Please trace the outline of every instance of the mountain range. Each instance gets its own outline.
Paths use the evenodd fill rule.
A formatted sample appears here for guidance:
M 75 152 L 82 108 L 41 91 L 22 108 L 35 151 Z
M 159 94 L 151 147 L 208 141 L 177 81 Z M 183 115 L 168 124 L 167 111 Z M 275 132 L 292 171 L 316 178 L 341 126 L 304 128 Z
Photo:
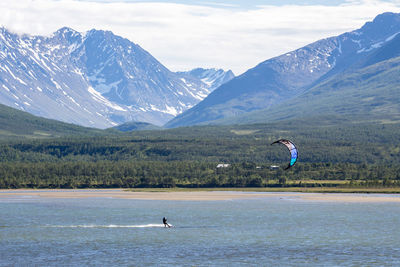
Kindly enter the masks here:
M 120 125 L 119 130 L 126 131 L 141 129 L 159 129 L 150 124 L 175 127 L 205 124 L 240 124 L 274 122 L 297 119 L 302 120 L 316 120 L 329 117 L 341 120 L 400 122 L 400 13 L 383 13 L 359 29 L 315 42 L 306 46 L 265 61 L 237 77 L 230 71 L 200 68 L 183 72 L 171 72 L 141 47 L 108 31 L 92 30 L 82 34 L 69 28 L 63 28 L 48 37 L 38 36 L 20 36 L 0 27 L 0 103 L 40 116 L 85 126 L 104 128 Z
M 318 41 L 301 48 L 263 62 L 219 87 L 210 94 L 200 103 L 168 122 L 167 127 L 175 127 L 202 124 L 219 124 L 256 123 L 267 122 L 304 117 L 309 117 L 333 114 L 347 116 L 361 115 L 365 118 L 375 115 L 382 117 L 400 118 L 400 71 L 398 67 L 400 52 L 400 14 L 390 13 L 383 13 L 375 18 L 372 22 L 367 22 L 361 29 Z
M 101 128 L 106 128 L 131 121 L 145 122 L 157 125 L 162 125 L 180 113 L 193 106 L 203 99 L 214 89 L 234 76 L 232 72 L 214 69 L 197 69 L 192 72 L 175 73 L 169 70 L 146 51 L 138 45 L 109 31 L 91 30 L 82 34 L 65 26 L 48 37 L 40 36 L 18 35 L 0 27 L 0 103 L 40 116 L 80 125 Z

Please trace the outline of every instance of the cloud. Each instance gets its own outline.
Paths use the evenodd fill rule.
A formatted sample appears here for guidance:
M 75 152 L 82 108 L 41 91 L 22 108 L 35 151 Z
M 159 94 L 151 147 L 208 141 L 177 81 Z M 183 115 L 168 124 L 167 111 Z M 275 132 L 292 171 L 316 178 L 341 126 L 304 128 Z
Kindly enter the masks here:
M 206 6 L 171 3 L 143 2 L 90 2 L 74 0 L 1 0 L 0 5 L 0 24 L 13 31 L 32 34 L 48 35 L 62 27 L 67 26 L 79 31 L 84 32 L 93 28 L 109 30 L 138 44 L 148 51 L 171 70 L 184 70 L 196 67 L 220 67 L 233 70 L 237 75 L 267 59 L 295 49 L 322 38 L 336 35 L 361 27 L 365 22 L 386 11 L 400 12 L 400 3 L 396 1 L 385 1 L 367 0 L 347 1 L 337 6 L 307 5 L 260 6 L 251 9 L 227 8 L 223 6 Z

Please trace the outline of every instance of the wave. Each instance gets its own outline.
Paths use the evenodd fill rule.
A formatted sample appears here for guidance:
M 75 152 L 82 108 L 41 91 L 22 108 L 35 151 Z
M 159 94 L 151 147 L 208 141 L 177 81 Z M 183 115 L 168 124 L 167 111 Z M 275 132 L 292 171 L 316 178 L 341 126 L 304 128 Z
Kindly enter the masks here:
M 112 224 L 108 225 L 101 225 L 89 224 L 86 224 L 82 225 L 49 225 L 45 227 L 64 228 L 162 228 L 165 226 L 162 224 L 153 224 L 133 225 L 116 225 Z

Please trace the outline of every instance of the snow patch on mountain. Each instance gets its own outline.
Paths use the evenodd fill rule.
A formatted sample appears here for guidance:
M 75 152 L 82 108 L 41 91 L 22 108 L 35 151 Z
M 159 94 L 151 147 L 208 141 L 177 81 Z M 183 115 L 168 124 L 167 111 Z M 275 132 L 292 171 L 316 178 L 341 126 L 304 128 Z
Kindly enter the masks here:
M 192 70 L 184 72 L 177 72 L 178 75 L 189 76 L 199 79 L 202 82 L 207 85 L 208 90 L 208 94 L 206 94 L 198 95 L 202 98 L 210 93 L 223 84 L 229 81 L 235 77 L 232 71 L 231 70 L 225 71 L 221 69 L 217 69 L 213 68 L 209 69 L 199 68 L 197 68 Z
M 89 86 L 88 89 L 89 93 L 92 94 L 94 100 L 100 103 L 104 104 L 109 107 L 116 110 L 123 111 L 127 111 L 127 110 L 109 101 L 105 98 L 98 92 L 96 90 Z

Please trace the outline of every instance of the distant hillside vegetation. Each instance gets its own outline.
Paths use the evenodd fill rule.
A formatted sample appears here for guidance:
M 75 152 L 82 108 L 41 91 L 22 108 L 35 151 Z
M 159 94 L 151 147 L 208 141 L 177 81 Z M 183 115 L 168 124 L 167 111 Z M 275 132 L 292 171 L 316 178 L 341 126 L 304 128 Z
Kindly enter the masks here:
M 38 117 L 22 111 L 12 108 L 0 104 L 0 139 L 13 138 L 44 138 L 64 136 L 75 135 L 97 135 L 106 133 L 105 131 L 97 129 L 83 127 L 72 124 L 65 123 L 54 120 Z

